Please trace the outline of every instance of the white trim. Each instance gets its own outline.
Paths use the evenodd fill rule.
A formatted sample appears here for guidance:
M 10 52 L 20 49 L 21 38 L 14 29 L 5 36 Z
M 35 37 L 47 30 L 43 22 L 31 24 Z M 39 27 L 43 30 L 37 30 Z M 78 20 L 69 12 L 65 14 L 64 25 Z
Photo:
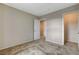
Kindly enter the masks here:
M 64 15 L 62 15 L 62 43 L 63 41 L 62 45 L 64 45 Z

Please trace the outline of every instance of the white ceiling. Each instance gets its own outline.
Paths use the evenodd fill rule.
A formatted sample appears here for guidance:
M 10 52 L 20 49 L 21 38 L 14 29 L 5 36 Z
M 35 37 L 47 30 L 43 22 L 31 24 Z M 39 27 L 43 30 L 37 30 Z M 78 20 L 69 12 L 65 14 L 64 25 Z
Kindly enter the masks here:
M 61 9 L 72 6 L 72 5 L 76 5 L 73 3 L 4 3 L 7 5 L 21 10 L 27 12 L 36 16 L 42 16 L 52 12 L 54 12 Z

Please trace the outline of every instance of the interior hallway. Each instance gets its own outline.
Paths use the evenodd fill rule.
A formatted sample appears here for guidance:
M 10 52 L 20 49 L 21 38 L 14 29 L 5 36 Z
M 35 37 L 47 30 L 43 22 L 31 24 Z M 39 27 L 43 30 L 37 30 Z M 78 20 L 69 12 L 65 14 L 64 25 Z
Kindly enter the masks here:
M 22 44 L 18 46 L 13 47 L 5 49 L 0 51 L 0 55 L 79 55 L 79 51 L 77 47 L 77 44 L 69 42 L 65 44 L 67 45 L 61 46 L 54 43 L 46 42 L 48 41 L 43 41 L 43 42 L 39 40 L 36 40 L 31 42 L 23 44 Z

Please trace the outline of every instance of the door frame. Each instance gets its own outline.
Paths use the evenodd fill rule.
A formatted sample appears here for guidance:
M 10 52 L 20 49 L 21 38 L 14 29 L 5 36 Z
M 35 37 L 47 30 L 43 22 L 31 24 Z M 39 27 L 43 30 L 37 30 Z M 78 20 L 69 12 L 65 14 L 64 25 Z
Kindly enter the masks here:
M 64 46 L 64 14 L 62 14 L 62 40 Z

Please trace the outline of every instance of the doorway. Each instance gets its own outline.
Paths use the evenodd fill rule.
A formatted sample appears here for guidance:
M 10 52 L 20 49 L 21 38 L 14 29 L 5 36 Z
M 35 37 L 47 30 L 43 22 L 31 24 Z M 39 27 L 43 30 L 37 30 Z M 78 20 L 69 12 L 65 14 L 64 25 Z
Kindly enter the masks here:
M 45 26 L 45 20 L 41 20 L 43 21 L 40 21 L 40 39 L 44 41 L 45 41 L 45 29 L 46 31 Z
M 68 43 L 66 42 L 71 42 L 79 44 L 78 43 L 77 34 L 78 30 L 77 32 L 78 27 L 77 24 L 78 26 L 77 20 L 78 22 L 78 13 L 76 12 L 72 12 L 64 14 L 64 44 Z

